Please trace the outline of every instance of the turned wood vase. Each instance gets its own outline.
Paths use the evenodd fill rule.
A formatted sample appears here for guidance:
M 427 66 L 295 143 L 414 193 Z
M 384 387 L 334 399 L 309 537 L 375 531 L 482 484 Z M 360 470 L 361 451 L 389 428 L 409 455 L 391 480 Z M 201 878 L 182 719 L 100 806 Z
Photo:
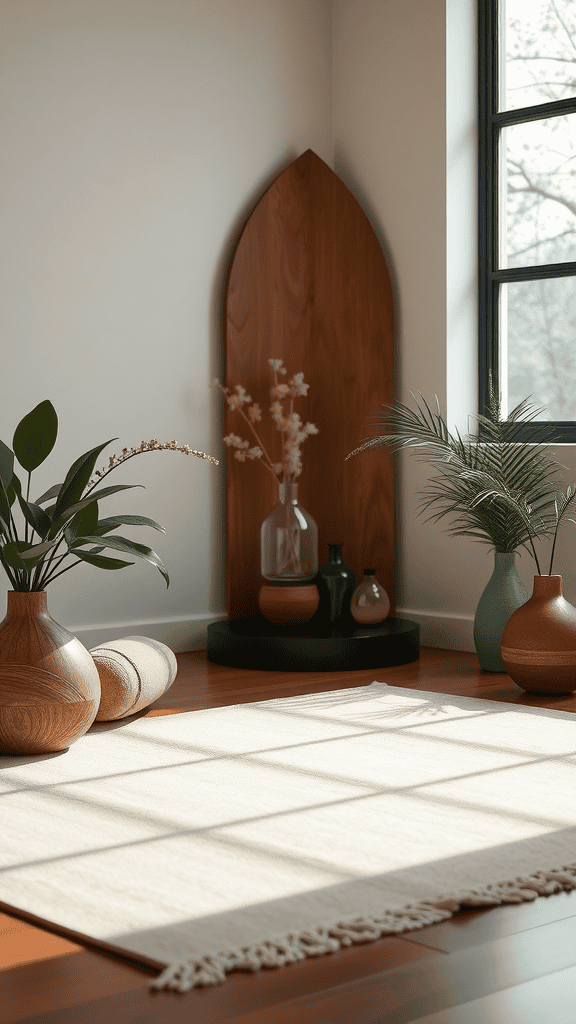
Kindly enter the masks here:
M 308 622 L 317 610 L 319 603 L 319 592 L 316 584 L 298 585 L 275 585 L 264 583 L 259 590 L 258 603 L 262 615 L 272 623 L 282 625 L 290 625 Z
M 0 754 L 37 754 L 64 750 L 87 731 L 97 715 L 101 693 L 99 674 L 91 655 L 79 640 L 48 615 L 46 592 L 20 592 L 8 591 L 7 615 L 0 625 Z
M 503 631 L 501 649 L 502 658 L 507 672 L 516 684 L 528 692 L 551 694 L 567 694 L 576 690 L 576 609 L 562 596 L 562 576 L 537 576 L 534 580 L 532 597 L 512 614 Z

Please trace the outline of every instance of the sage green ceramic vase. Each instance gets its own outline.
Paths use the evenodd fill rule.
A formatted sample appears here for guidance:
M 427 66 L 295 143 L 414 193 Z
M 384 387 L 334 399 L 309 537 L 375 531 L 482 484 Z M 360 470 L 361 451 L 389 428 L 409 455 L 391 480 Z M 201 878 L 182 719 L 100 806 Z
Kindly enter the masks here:
M 516 552 L 499 553 L 495 552 L 495 561 L 493 573 L 478 603 L 474 623 L 474 641 L 480 666 L 483 670 L 495 672 L 506 672 L 506 667 L 501 655 L 501 644 L 503 631 L 512 614 L 529 599 L 529 595 L 518 575 L 516 567 Z

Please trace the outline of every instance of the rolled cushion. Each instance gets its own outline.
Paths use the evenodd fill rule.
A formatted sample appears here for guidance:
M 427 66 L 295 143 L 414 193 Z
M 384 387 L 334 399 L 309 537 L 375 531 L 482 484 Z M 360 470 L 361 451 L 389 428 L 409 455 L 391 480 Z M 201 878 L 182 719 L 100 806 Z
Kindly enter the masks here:
M 101 685 L 101 698 L 96 721 L 108 721 L 132 715 L 151 704 L 171 686 L 177 674 L 177 662 L 172 650 L 158 641 L 142 636 L 129 636 L 98 645 L 90 651 L 97 668 Z

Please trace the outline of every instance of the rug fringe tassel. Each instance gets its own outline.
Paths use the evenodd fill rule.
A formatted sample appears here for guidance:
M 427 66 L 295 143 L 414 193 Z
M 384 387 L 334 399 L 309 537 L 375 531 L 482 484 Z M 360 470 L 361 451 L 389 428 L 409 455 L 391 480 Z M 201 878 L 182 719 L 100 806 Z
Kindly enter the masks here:
M 459 910 L 471 907 L 486 907 L 505 904 L 517 904 L 562 891 L 576 890 L 576 863 L 548 872 L 540 871 L 528 876 L 520 876 L 511 881 L 465 891 L 458 891 L 435 899 L 407 905 L 400 911 L 387 912 L 380 916 L 360 917 L 351 921 L 305 931 L 298 935 L 290 934 L 282 938 L 202 958 L 196 961 L 171 963 L 149 986 L 154 989 L 169 989 L 185 992 L 197 987 L 212 985 L 224 982 L 228 973 L 234 970 L 255 972 L 263 968 L 275 968 L 316 956 L 321 956 L 355 944 L 371 942 L 385 936 L 418 929 L 448 919 Z

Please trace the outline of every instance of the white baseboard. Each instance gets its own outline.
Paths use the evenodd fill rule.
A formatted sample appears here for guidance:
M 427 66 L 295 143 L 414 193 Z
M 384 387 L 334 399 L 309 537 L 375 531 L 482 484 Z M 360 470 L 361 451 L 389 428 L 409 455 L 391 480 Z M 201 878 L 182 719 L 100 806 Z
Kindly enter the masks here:
M 67 628 L 89 649 L 106 642 L 130 635 L 146 636 L 165 644 L 176 653 L 207 649 L 207 627 L 212 622 L 227 618 L 225 613 L 190 616 L 185 619 L 174 619 L 117 623 L 105 625 L 77 627 L 66 624 Z M 437 613 L 405 608 L 396 608 L 396 615 L 420 623 L 420 645 L 455 650 L 475 652 L 473 634 L 474 616 L 446 613 Z
M 453 650 L 475 652 L 474 637 L 474 617 L 470 615 L 461 615 L 453 613 L 438 613 L 406 608 L 396 608 L 396 616 L 418 622 L 420 626 L 420 640 L 421 646 L 435 647 Z
M 206 649 L 207 643 L 207 627 L 212 622 L 226 617 L 224 613 L 218 614 L 194 615 L 184 619 L 174 619 L 117 623 L 106 625 L 76 627 L 66 624 L 66 626 L 89 650 L 101 644 L 127 636 L 145 636 L 165 644 L 175 653 Z

